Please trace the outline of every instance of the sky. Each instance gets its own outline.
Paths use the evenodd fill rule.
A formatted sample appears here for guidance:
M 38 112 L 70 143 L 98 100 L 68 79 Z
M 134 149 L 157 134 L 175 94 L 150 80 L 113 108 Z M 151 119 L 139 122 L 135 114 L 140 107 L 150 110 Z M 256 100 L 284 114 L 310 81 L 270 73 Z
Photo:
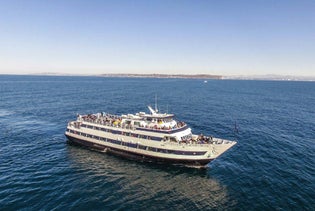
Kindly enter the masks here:
M 297 0 L 205 0 L 201 1 L 169 0 L 117 1 L 103 0 L 42 0 L 38 1 L 30 0 L 0 0 L 0 74 L 64 73 L 69 74 L 143 73 L 178 74 L 249 75 L 264 75 L 269 74 L 307 76 L 315 76 L 315 0 Z

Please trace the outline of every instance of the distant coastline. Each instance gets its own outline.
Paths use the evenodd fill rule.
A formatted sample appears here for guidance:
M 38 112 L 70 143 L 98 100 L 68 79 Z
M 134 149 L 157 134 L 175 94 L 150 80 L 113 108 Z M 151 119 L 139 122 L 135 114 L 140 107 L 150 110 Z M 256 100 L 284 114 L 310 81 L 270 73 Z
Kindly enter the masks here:
M 201 74 L 188 75 L 184 74 L 102 74 L 99 76 L 106 77 L 123 77 L 142 78 L 175 78 L 192 79 L 223 79 L 223 76 L 219 75 Z
M 246 75 L 242 75 L 226 76 L 222 75 L 200 74 L 148 74 L 118 74 L 112 73 L 114 74 L 101 74 L 96 76 L 107 77 L 118 77 L 129 78 L 127 77 L 134 78 L 170 78 L 191 79 L 201 79 L 205 80 L 207 79 L 226 80 L 259 80 L 280 81 L 315 81 L 315 77 L 300 76 L 282 75 L 251 75 L 253 76 Z
M 125 73 L 117 73 L 95 74 L 78 74 L 51 72 L 42 72 L 43 73 L 8 74 L 0 74 L 1 75 L 13 75 L 48 76 L 85 76 L 102 77 L 106 77 L 111 78 L 109 77 L 128 78 L 157 78 L 186 79 L 217 80 L 256 80 L 277 81 L 308 81 L 315 82 L 315 76 L 304 76 L 282 75 L 269 74 L 267 75 L 222 75 L 200 74 L 147 74 Z

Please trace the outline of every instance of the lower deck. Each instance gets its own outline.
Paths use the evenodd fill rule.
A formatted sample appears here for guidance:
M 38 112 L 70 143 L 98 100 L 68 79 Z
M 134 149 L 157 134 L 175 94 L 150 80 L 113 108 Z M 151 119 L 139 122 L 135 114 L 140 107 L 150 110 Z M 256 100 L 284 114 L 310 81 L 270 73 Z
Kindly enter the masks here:
M 94 150 L 111 154 L 118 155 L 118 156 L 134 160 L 138 160 L 146 162 L 166 163 L 173 164 L 178 164 L 197 167 L 203 167 L 207 164 L 213 159 L 208 158 L 204 159 L 184 159 L 164 157 L 160 157 L 148 154 L 143 154 L 138 152 L 107 145 L 103 144 L 97 144 L 93 142 L 88 141 L 83 138 L 75 137 L 65 134 L 68 139 L 70 143 L 72 143 L 86 147 L 87 147 Z

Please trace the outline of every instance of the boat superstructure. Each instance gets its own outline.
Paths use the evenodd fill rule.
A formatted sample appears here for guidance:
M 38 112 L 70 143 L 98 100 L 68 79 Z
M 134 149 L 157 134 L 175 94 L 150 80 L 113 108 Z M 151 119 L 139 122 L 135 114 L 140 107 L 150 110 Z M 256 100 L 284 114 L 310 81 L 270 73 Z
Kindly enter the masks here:
M 140 112 L 135 114 L 119 115 L 115 115 L 104 113 L 100 113 L 84 115 L 78 115 L 76 120 L 69 122 L 65 134 L 69 141 L 78 144 L 100 151 L 114 154 L 129 158 L 147 161 L 161 162 L 187 165 L 200 167 L 204 166 L 237 143 L 236 142 L 204 135 L 194 135 L 186 123 L 174 119 L 174 114 L 160 113 L 148 106 L 150 113 Z

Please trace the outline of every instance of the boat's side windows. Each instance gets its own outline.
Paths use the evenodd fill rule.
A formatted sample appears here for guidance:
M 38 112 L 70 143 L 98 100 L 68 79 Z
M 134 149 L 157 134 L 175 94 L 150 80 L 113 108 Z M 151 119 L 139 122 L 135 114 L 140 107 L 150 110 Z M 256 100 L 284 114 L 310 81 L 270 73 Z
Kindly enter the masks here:
M 174 137 L 170 137 L 170 141 L 172 142 L 176 142 L 176 138 Z
M 139 144 L 139 149 L 146 150 L 146 146 L 140 145 Z

